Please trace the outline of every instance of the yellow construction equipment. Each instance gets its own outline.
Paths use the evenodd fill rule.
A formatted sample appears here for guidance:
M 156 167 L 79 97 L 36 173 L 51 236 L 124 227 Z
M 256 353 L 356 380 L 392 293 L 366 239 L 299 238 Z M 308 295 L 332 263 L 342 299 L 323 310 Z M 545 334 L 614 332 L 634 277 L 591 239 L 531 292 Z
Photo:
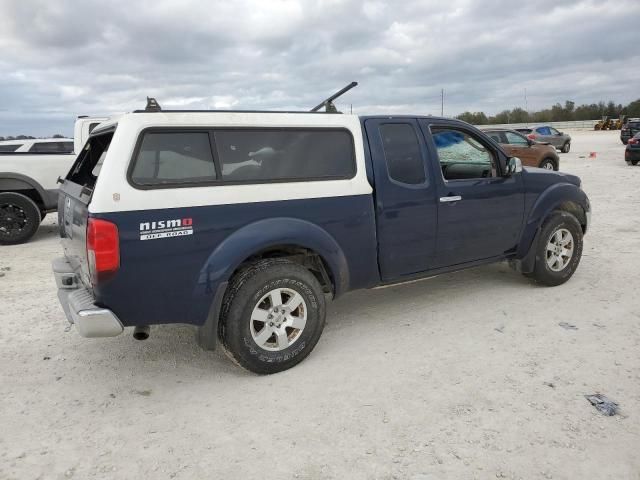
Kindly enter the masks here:
M 612 121 L 609 120 L 608 116 L 603 116 L 601 120 L 597 122 L 594 126 L 594 130 L 607 130 L 611 129 L 610 126 L 612 122 Z

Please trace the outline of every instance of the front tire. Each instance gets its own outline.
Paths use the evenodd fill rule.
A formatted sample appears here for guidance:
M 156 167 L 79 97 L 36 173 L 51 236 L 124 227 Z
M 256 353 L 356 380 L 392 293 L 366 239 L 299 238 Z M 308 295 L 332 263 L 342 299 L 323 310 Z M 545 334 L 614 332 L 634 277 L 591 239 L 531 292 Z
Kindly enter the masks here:
M 535 268 L 529 276 L 539 283 L 549 286 L 559 286 L 569 280 L 577 268 L 581 258 L 583 246 L 583 233 L 581 225 L 572 214 L 562 211 L 555 211 L 544 222 L 540 231 L 536 247 Z
M 555 163 L 553 159 L 550 158 L 546 158 L 540 163 L 539 168 L 547 169 L 548 170 L 558 170 Z
M 10 192 L 0 193 L 0 245 L 6 245 L 19 244 L 27 241 L 35 234 L 41 221 L 40 209 L 33 200 L 26 196 L 18 193 Z
M 562 153 L 569 153 L 570 149 L 570 143 L 568 140 L 563 146 L 561 150 Z
M 277 373 L 291 368 L 308 356 L 318 342 L 324 327 L 326 314 L 325 299 L 322 287 L 314 275 L 304 267 L 286 259 L 268 259 L 256 262 L 239 272 L 231 282 L 224 299 L 221 312 L 221 339 L 225 350 L 232 360 L 247 370 L 260 374 Z

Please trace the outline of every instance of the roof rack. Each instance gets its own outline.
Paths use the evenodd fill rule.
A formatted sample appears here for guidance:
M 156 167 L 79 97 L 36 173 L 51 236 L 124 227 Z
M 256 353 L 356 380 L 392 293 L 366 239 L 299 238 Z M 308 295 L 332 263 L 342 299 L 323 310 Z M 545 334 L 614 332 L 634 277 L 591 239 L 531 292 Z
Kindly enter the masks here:
M 144 110 L 134 110 L 133 113 L 166 112 L 184 113 L 193 112 L 223 112 L 228 113 L 232 112 L 251 113 L 336 113 L 340 113 L 332 102 L 337 98 L 358 85 L 358 83 L 354 81 L 349 84 L 320 103 L 309 111 L 289 111 L 267 110 L 239 110 L 235 109 L 225 110 L 193 110 L 189 109 L 185 110 L 163 110 L 155 98 L 151 97 L 147 97 L 147 103 Z M 322 107 L 326 108 L 324 112 L 319 111 Z
M 145 111 L 150 112 L 154 112 L 161 111 L 161 108 L 159 104 L 156 100 L 156 99 L 151 97 L 147 97 L 147 104 L 145 108 Z
M 310 110 L 310 112 L 315 112 L 319 111 L 323 107 L 325 107 L 325 113 L 340 113 L 335 106 L 333 100 L 337 98 L 353 88 L 359 84 L 354 81 L 349 84 L 320 103 Z

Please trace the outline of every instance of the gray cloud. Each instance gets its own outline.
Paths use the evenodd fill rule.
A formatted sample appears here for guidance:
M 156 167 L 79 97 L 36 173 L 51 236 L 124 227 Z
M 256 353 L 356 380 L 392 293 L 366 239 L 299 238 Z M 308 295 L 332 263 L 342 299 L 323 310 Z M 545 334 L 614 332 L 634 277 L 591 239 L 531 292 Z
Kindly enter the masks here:
M 444 2 L 376 0 L 186 1 L 84 1 L 4 0 L 0 28 L 0 135 L 70 133 L 75 115 L 117 113 L 143 107 L 146 95 L 156 96 L 163 106 L 179 108 L 308 108 L 349 81 L 358 80 L 361 85 L 342 100 L 342 109 L 352 102 L 356 113 L 440 113 L 440 88 L 446 89 L 445 114 L 456 114 L 466 110 L 482 110 L 491 113 L 523 104 L 525 87 L 532 110 L 569 99 L 579 103 L 611 99 L 624 103 L 637 98 L 640 87 L 637 19 L 640 15 L 638 0 L 594 1 L 537 0 L 517 6 L 512 2 L 493 0 L 452 0 Z

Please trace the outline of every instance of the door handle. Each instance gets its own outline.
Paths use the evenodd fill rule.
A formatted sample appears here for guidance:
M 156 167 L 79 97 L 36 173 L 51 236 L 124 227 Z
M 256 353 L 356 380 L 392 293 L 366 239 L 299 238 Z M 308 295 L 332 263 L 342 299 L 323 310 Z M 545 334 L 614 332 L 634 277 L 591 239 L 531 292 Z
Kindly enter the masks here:
M 445 197 L 440 197 L 440 202 L 443 203 L 454 202 L 461 201 L 463 197 L 459 196 L 447 196 Z

